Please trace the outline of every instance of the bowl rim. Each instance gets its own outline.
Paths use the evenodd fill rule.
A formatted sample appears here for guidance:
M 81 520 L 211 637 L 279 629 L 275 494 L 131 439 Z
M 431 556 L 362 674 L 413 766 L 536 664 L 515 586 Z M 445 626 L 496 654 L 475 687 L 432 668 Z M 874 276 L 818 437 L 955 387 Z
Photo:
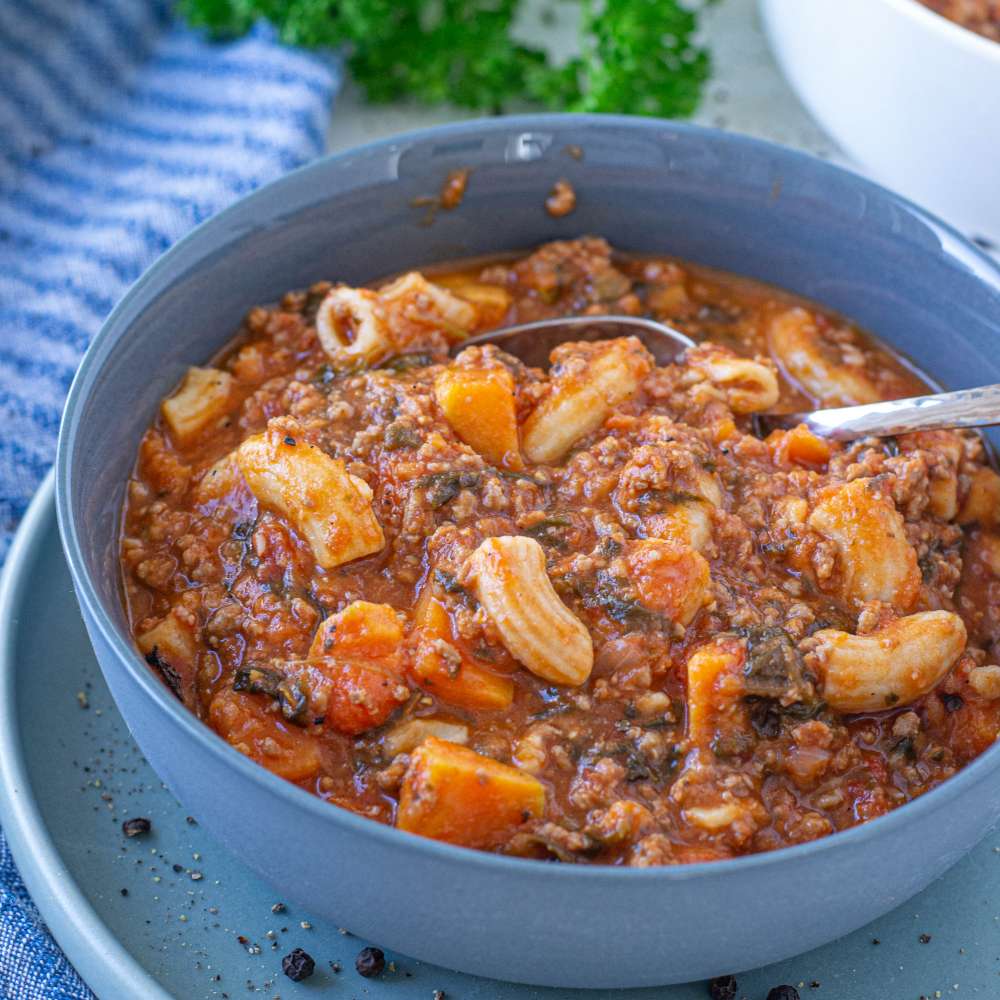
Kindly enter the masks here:
M 930 31 L 940 33 L 952 43 L 966 48 L 970 51 L 1000 64 L 1000 42 L 990 39 L 926 6 L 918 0 L 880 0 L 884 5 L 891 8 L 901 15 L 913 19 Z
M 407 145 L 471 134 L 525 130 L 611 128 L 695 137 L 779 156 L 790 165 L 849 180 L 866 192 L 889 199 L 952 241 L 947 252 L 961 251 L 961 260 L 983 280 L 983 271 L 993 278 L 1000 295 L 1000 265 L 953 227 L 907 199 L 851 171 L 805 153 L 750 136 L 684 122 L 624 115 L 546 113 L 480 118 L 411 130 L 320 158 L 279 177 L 234 202 L 187 233 L 143 272 L 107 317 L 85 353 L 70 387 L 61 422 L 56 459 L 56 507 L 62 546 L 88 626 L 95 628 L 143 695 L 207 753 L 289 806 L 358 836 L 372 838 L 387 850 L 406 850 L 433 862 L 465 864 L 487 873 L 534 874 L 557 880 L 682 882 L 800 862 L 814 856 L 847 849 L 921 820 L 990 776 L 1000 764 L 1000 740 L 935 788 L 883 815 L 805 843 L 728 859 L 644 868 L 613 865 L 556 865 L 466 848 L 412 834 L 331 804 L 274 774 L 236 750 L 182 704 L 151 671 L 135 647 L 121 632 L 97 594 L 84 560 L 70 497 L 75 471 L 72 459 L 79 425 L 78 414 L 113 347 L 133 329 L 140 313 L 124 326 L 121 319 L 208 228 L 225 229 L 230 217 L 267 193 L 363 155 L 385 154 Z

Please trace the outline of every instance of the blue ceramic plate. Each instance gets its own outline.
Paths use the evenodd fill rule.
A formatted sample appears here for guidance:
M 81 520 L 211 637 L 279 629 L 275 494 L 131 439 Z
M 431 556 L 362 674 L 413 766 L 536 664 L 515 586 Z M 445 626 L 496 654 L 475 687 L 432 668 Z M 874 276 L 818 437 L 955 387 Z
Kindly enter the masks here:
M 363 980 L 354 970 L 354 957 L 366 943 L 292 906 L 272 914 L 276 893 L 191 821 L 145 762 L 113 704 L 86 636 L 57 537 L 51 476 L 33 502 L 9 557 L 0 590 L 0 818 L 28 887 L 58 941 L 92 988 L 107 1000 L 264 996 L 288 999 L 325 995 L 383 1000 L 428 1000 L 441 989 L 449 1000 L 594 998 L 595 992 L 538 989 L 473 978 L 390 954 L 393 965 L 379 979 Z M 996 997 L 1000 988 L 1000 840 L 992 835 L 946 876 L 900 909 L 841 941 L 786 962 L 740 975 L 740 997 L 763 1000 L 771 986 L 785 982 L 797 986 L 804 1000 L 915 1000 L 919 997 Z M 707 988 L 701 984 L 603 993 L 633 1000 L 707 1000 Z M 294 984 L 281 973 L 280 958 L 294 947 L 302 947 L 316 959 L 316 973 L 306 983 Z M 125 840 L 119 827 L 123 819 L 146 816 L 154 823 L 150 836 Z

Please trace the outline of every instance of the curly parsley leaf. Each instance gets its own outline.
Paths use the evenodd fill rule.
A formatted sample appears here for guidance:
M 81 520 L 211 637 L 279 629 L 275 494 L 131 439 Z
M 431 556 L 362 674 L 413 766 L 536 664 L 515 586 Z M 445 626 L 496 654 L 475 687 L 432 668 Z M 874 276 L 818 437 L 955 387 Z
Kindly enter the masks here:
M 190 23 L 218 38 L 240 37 L 261 18 L 273 24 L 283 42 L 305 48 L 345 50 L 351 73 L 370 101 L 383 102 L 406 98 L 429 104 L 449 103 L 463 107 L 496 112 L 526 102 L 569 110 L 688 116 L 695 110 L 711 68 L 708 52 L 697 43 L 698 9 L 677 0 L 581 0 L 581 56 L 555 67 L 543 49 L 517 41 L 513 31 L 521 0 L 180 0 L 180 10 Z

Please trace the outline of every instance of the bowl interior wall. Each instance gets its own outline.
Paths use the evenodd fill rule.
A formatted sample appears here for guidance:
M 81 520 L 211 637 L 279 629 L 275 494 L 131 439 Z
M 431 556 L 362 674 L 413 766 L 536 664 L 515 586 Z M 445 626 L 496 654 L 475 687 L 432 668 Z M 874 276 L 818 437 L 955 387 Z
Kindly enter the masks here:
M 765 144 L 683 127 L 590 120 L 497 119 L 423 138 L 387 143 L 316 164 L 259 192 L 198 231 L 148 273 L 116 313 L 86 376 L 69 436 L 71 505 L 86 564 L 104 605 L 126 627 L 120 607 L 117 535 L 124 487 L 142 432 L 187 365 L 203 363 L 224 344 L 252 305 L 276 300 L 283 292 L 323 278 L 358 283 L 424 264 L 533 246 L 545 240 L 597 233 L 624 250 L 668 253 L 780 285 L 840 310 L 880 336 L 949 388 L 999 381 L 1000 283 L 988 264 L 923 213 L 843 172 Z M 473 169 L 463 204 L 424 225 L 427 209 L 412 206 L 413 199 L 437 192 L 447 171 L 461 166 Z M 553 182 L 568 178 L 578 193 L 578 209 L 559 220 L 548 217 L 542 205 Z M 569 144 L 583 149 L 582 161 L 567 154 Z

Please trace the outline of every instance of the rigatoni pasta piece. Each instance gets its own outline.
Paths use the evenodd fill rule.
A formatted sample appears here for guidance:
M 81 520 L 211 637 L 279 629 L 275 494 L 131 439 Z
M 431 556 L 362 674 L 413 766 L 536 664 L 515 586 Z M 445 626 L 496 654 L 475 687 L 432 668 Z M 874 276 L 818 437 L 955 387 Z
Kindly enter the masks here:
M 553 463 L 563 457 L 576 441 L 600 427 L 616 407 L 633 396 L 652 367 L 651 356 L 635 337 L 587 344 L 570 344 L 552 351 L 553 380 L 551 389 L 525 421 L 522 437 L 523 452 L 533 463 Z
M 438 331 L 454 342 L 464 340 L 477 325 L 478 311 L 475 305 L 460 298 L 415 271 L 407 273 L 379 290 L 378 295 L 391 334 L 398 342 L 407 343 L 422 332 Z
M 244 441 L 237 450 L 237 461 L 250 489 L 260 503 L 282 515 L 308 543 L 319 566 L 328 569 L 381 550 L 385 543 L 383 532 L 372 508 L 370 488 L 364 481 L 348 473 L 342 461 L 332 458 L 318 448 L 281 430 L 271 429 Z
M 906 538 L 903 519 L 892 500 L 876 490 L 871 479 L 861 478 L 840 486 L 818 505 L 807 520 L 809 527 L 830 539 L 837 548 L 841 598 L 859 603 L 874 600 L 886 601 L 905 611 L 911 606 L 919 593 L 921 578 L 916 551 Z
M 899 619 L 872 634 L 856 635 L 833 629 L 820 630 L 807 640 L 809 647 L 807 663 L 818 671 L 822 680 L 823 698 L 833 710 L 845 713 L 880 711 L 909 704 L 931 691 L 945 676 L 965 649 L 967 635 L 964 623 L 958 615 L 945 611 L 929 611 L 910 615 Z
M 376 293 L 370 290 L 339 286 L 330 291 L 319 306 L 316 316 L 316 329 L 319 340 L 333 367 L 338 370 L 349 371 L 374 364 L 392 354 L 395 347 L 381 301 Z
M 399 829 L 462 846 L 488 849 L 504 843 L 515 830 L 529 820 L 542 814 L 545 804 L 545 791 L 541 783 L 528 774 L 460 745 L 431 737 L 424 741 L 413 753 L 401 787 L 396 822 Z
M 586 627 L 559 599 L 547 574 L 544 551 L 536 540 L 521 536 L 502 536 L 485 539 L 469 558 L 463 573 L 512 656 L 537 676 L 555 683 L 577 686 L 583 684 L 591 673 L 594 658 L 592 640 Z
M 161 404 L 161 411 L 164 421 L 176 443 L 182 447 L 186 446 L 211 426 L 225 418 L 231 402 L 235 381 L 230 373 L 213 368 L 190 367 L 178 390 Z
M 478 452 L 491 465 L 513 469 L 523 467 L 519 451 L 514 382 L 511 373 L 504 368 L 480 369 L 452 366 L 440 373 L 435 381 L 435 398 L 449 424 L 461 440 Z

